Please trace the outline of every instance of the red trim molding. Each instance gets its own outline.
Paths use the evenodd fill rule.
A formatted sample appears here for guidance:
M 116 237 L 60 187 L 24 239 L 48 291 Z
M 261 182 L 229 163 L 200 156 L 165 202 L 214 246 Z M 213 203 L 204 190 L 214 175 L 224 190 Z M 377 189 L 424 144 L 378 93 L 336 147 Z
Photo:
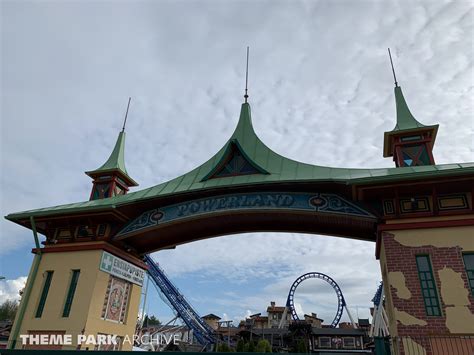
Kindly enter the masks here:
M 137 266 L 146 270 L 148 269 L 148 266 L 140 259 L 125 252 L 111 244 L 106 242 L 100 241 L 101 242 L 90 243 L 84 244 L 74 243 L 66 245 L 50 246 L 41 248 L 41 252 L 44 253 L 70 252 L 90 250 L 102 250 L 106 251 L 131 263 Z M 33 247 L 32 253 L 37 253 L 38 249 Z
M 466 226 L 474 226 L 474 218 L 472 219 L 464 219 L 454 220 L 438 221 L 416 222 L 409 223 L 389 224 L 381 224 L 377 226 L 377 234 L 383 231 L 392 230 L 420 229 L 435 228 L 451 227 Z

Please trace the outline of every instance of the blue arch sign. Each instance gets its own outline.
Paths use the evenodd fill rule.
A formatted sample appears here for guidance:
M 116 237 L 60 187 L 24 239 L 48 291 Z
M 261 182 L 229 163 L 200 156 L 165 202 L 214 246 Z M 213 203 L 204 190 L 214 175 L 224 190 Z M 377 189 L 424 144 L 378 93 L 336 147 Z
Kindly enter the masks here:
M 275 192 L 256 192 L 254 193 L 228 194 L 193 200 L 165 206 L 146 211 L 123 228 L 115 237 L 120 237 L 168 223 L 183 219 L 211 214 L 233 211 L 258 210 L 279 211 L 311 211 L 321 213 L 339 214 L 374 219 L 375 216 L 358 205 L 335 194 L 327 193 Z

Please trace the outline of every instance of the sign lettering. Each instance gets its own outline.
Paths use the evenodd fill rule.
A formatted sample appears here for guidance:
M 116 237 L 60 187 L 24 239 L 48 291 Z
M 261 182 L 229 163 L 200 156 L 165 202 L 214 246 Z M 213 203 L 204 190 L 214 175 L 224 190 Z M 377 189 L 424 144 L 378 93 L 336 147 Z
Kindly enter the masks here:
M 140 286 L 144 285 L 143 284 L 145 274 L 145 270 L 142 269 L 128 262 L 109 253 L 104 251 L 101 258 L 100 266 L 100 270 L 115 276 L 122 279 L 129 281 Z

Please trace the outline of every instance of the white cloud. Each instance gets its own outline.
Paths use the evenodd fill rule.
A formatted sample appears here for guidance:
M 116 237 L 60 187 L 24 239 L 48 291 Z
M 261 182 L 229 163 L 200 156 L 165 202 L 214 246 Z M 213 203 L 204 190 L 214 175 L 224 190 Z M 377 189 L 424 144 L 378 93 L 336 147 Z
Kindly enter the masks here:
M 306 272 L 321 272 L 329 275 L 337 282 L 343 293 L 349 307 L 361 307 L 360 315 L 368 314 L 371 299 L 381 278 L 379 265 L 374 256 L 375 243 L 324 236 L 276 233 L 260 233 L 224 237 L 211 239 L 180 246 L 173 250 L 162 251 L 152 255 L 167 272 L 171 279 L 187 277 L 188 282 L 197 284 L 202 282 L 204 286 L 225 281 L 234 291 L 228 291 L 218 298 L 205 292 L 199 295 L 192 294 L 194 305 L 214 305 L 223 309 L 227 309 L 230 314 L 242 314 L 248 309 L 264 313 L 271 300 L 280 305 L 284 305 L 291 285 L 297 277 Z M 337 309 L 337 299 L 333 290 L 320 280 L 309 280 L 303 282 L 297 289 L 296 299 L 307 313 L 315 312 L 327 321 L 331 321 Z M 245 295 L 239 295 L 240 291 L 245 289 Z M 249 287 L 249 282 L 257 285 Z M 221 255 L 225 250 L 225 258 Z
M 19 291 L 23 289 L 25 286 L 27 278 L 26 276 L 21 276 L 16 279 L 10 280 L 0 280 L 0 304 L 8 300 L 15 300 L 20 301 L 20 296 Z

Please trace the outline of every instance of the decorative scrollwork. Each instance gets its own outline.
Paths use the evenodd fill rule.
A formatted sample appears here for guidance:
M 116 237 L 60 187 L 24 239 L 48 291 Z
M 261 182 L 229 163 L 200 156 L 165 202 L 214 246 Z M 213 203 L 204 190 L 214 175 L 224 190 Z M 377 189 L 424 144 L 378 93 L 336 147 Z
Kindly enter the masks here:
M 151 227 L 149 226 L 154 226 L 158 225 L 159 220 L 163 218 L 164 213 L 157 209 L 152 209 L 154 210 L 147 211 L 138 217 L 125 227 L 119 234 L 119 235 L 128 233 L 133 231 L 133 232 L 141 229 Z
M 328 194 L 318 193 L 310 198 L 309 203 L 314 207 L 316 211 L 321 212 L 326 212 L 357 215 L 368 217 L 373 217 L 370 213 L 353 203 L 337 195 L 333 194 Z

